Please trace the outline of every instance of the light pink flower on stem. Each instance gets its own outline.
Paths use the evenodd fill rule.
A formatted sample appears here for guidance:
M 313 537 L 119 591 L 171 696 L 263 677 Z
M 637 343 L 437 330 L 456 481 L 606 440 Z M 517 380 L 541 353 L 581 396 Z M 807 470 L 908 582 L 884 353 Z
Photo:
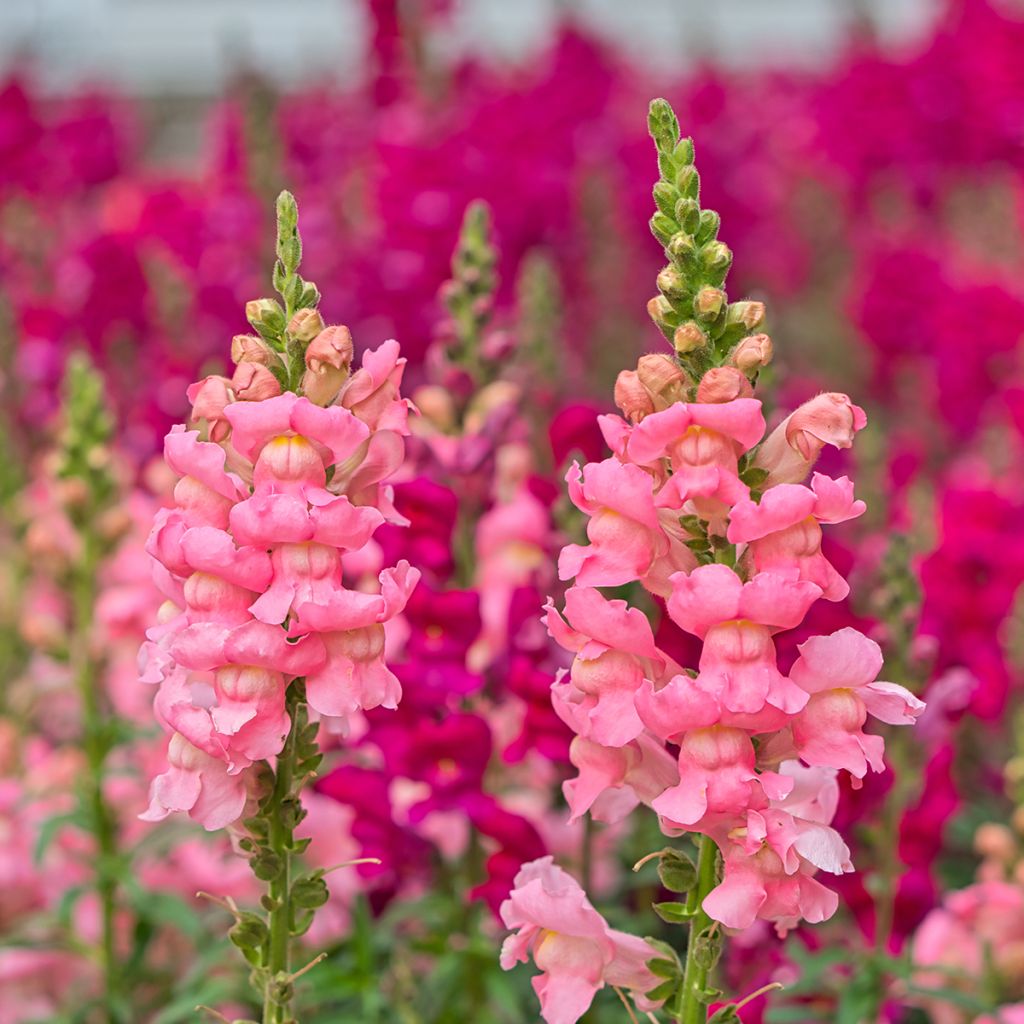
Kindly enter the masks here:
M 853 404 L 847 395 L 836 393 L 822 393 L 802 405 L 792 413 L 763 441 L 754 460 L 754 465 L 768 473 L 765 486 L 769 487 L 785 483 L 798 483 L 804 480 L 826 443 L 837 448 L 851 448 L 856 433 L 867 425 L 866 415 L 861 408 Z
M 738 478 L 738 459 L 761 439 L 765 426 L 760 402 L 748 397 L 726 402 L 675 404 L 664 411 L 648 416 L 630 432 L 626 448 L 627 460 L 645 466 L 656 465 L 662 459 L 668 459 L 673 474 L 657 493 L 656 503 L 659 508 L 682 509 L 692 501 L 692 511 L 711 522 L 713 530 L 721 523 L 731 506 L 748 495 L 748 488 Z
M 792 787 L 792 780 L 770 771 L 756 772 L 755 767 L 755 751 L 749 735 L 743 730 L 718 726 L 691 730 L 682 738 L 678 761 L 679 783 L 656 798 L 651 805 L 673 827 L 684 826 L 694 831 L 708 832 L 721 823 L 741 819 L 750 808 L 766 808 L 770 799 L 782 799 Z
M 624 464 L 613 458 L 599 463 L 590 463 L 582 469 L 575 462 L 567 474 L 570 498 L 576 506 L 591 517 L 587 525 L 588 546 L 570 544 L 563 548 L 558 563 L 559 578 L 565 580 L 575 577 L 577 584 L 584 586 L 616 586 L 639 579 L 657 592 L 663 591 L 656 581 L 675 570 L 690 568 L 696 561 L 679 536 L 666 531 L 654 503 L 652 477 L 638 466 Z
M 171 737 L 168 749 L 168 770 L 153 781 L 150 806 L 140 817 L 146 821 L 161 821 L 174 811 L 186 812 L 210 831 L 226 827 L 241 816 L 247 799 L 246 774 L 230 775 L 224 762 L 196 748 L 178 733 Z
M 572 587 L 565 595 L 565 620 L 549 603 L 546 607 L 546 621 L 552 637 L 563 647 L 576 653 L 567 683 L 558 684 L 556 711 L 572 716 L 570 724 L 578 734 L 606 746 L 621 746 L 637 737 L 644 727 L 635 707 L 634 698 L 646 678 L 660 678 L 670 660 L 656 648 L 649 621 L 639 610 L 629 608 L 624 600 L 609 601 L 592 587 Z
M 345 383 L 338 397 L 338 405 L 350 411 L 374 431 L 392 431 L 402 434 L 407 433 L 407 421 L 411 403 L 400 396 L 400 387 L 407 359 L 400 357 L 400 348 L 396 341 L 388 340 L 376 349 L 364 354 L 361 367 Z
M 704 640 L 696 687 L 714 696 L 728 715 L 758 716 L 767 705 L 791 715 L 807 704 L 806 694 L 777 670 L 772 633 L 798 625 L 821 591 L 817 585 L 799 579 L 796 569 L 761 573 L 746 583 L 728 566 L 714 564 L 699 567 L 689 574 L 677 573 L 671 579 L 673 591 L 668 603 L 669 614 L 680 627 Z M 761 731 L 778 717 L 769 713 L 768 721 L 742 717 L 729 720 Z
M 420 573 L 403 560 L 395 568 L 384 570 L 380 576 L 381 594 L 370 594 L 338 588 L 324 603 L 306 603 L 299 606 L 291 630 L 296 636 L 311 630 L 321 635 L 327 653 L 323 667 L 307 674 L 307 698 L 311 707 L 323 715 L 344 718 L 359 710 L 368 710 L 380 706 L 395 708 L 401 697 L 401 687 L 397 678 L 385 665 L 385 624 L 401 613 L 420 579 Z
M 676 760 L 662 745 L 643 732 L 638 738 L 621 747 L 606 747 L 578 736 L 573 739 L 570 748 L 570 760 L 578 771 L 578 776 L 563 783 L 563 792 L 570 809 L 570 824 L 589 811 L 596 820 L 613 822 L 621 820 L 640 803 L 649 804 L 668 788 L 677 784 L 679 778 Z
M 827 560 L 821 550 L 822 532 L 820 523 L 838 523 L 862 515 L 866 507 L 863 501 L 854 501 L 852 481 L 845 477 L 835 480 L 815 472 L 810 487 L 794 484 L 782 484 L 769 488 L 758 503 L 745 498 L 731 509 L 727 538 L 733 544 L 746 544 L 749 559 L 757 573 L 797 568 L 801 579 L 820 586 L 824 599 L 836 601 L 844 599 L 849 592 L 849 585 Z
M 1019 977 L 1020 965 L 1024 960 L 1024 889 L 1017 885 L 1001 881 L 988 881 L 946 895 L 941 906 L 931 911 L 918 928 L 912 946 L 915 985 L 925 989 L 953 990 L 975 995 L 991 973 L 1008 978 Z M 973 1019 L 959 1007 L 941 997 L 931 998 L 922 996 L 918 1000 L 937 1024 L 964 1024 Z M 1005 1014 L 1015 1008 L 1009 1006 L 990 1018 L 1003 1023 Z M 1005 1024 L 1015 1024 L 1015 1014 L 1006 1017 Z
M 516 933 L 508 937 L 502 946 L 501 965 L 506 970 L 532 957 L 542 973 L 532 981 L 541 1003 L 541 1013 L 547 1024 L 575 1024 L 590 1006 L 595 994 L 607 984 L 633 992 L 641 1008 L 656 1007 L 641 996 L 659 983 L 645 963 L 659 954 L 644 940 L 610 928 L 601 915 L 595 910 L 576 881 L 553 863 L 550 856 L 525 864 L 516 876 L 513 890 L 500 909 L 502 922 Z
M 879 645 L 852 628 L 846 627 L 830 635 L 814 637 L 799 646 L 800 655 L 790 672 L 790 679 L 812 696 L 806 707 L 792 722 L 793 739 L 800 756 L 806 763 L 846 769 L 857 778 L 863 778 L 869 767 L 876 772 L 883 769 L 884 740 L 879 736 L 864 734 L 863 726 L 869 713 L 889 725 L 912 724 L 925 705 L 901 685 L 876 680 L 883 661 Z

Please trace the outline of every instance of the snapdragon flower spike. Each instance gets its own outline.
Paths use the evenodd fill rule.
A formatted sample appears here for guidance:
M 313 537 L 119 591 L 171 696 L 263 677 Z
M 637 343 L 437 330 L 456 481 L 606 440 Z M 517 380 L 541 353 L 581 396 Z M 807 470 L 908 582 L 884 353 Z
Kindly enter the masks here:
M 590 903 L 578 883 L 547 856 L 522 866 L 514 881 L 514 889 L 499 910 L 505 926 L 516 931 L 504 941 L 500 963 L 505 970 L 532 957 L 541 973 L 532 980 L 541 1004 L 541 1015 L 548 1024 L 575 1024 L 587 1010 L 597 992 L 607 984 L 632 992 L 640 1009 L 652 1010 L 661 1004 L 645 999 L 642 994 L 654 988 L 660 980 L 647 968 L 647 962 L 660 954 L 645 940 L 611 928 Z
M 849 479 L 810 473 L 824 447 L 849 448 L 866 415 L 844 394 L 827 393 L 811 398 L 769 431 L 754 390 L 759 370 L 773 354 L 761 303 L 729 303 L 722 288 L 731 254 L 717 238 L 718 216 L 700 210 L 692 153 L 666 103 L 655 101 L 650 119 L 663 177 L 654 191 L 659 211 L 650 223 L 669 260 L 649 309 L 677 355 L 648 355 L 618 379 L 614 396 L 624 416 L 602 416 L 599 424 L 612 456 L 568 471 L 569 496 L 587 518 L 588 544 L 568 544 L 559 561 L 559 576 L 576 582 L 566 593 L 564 618 L 550 605 L 545 619 L 552 637 L 573 656 L 572 668 L 552 686 L 554 708 L 576 734 L 569 755 L 579 774 L 564 785 L 572 815 L 617 820 L 641 803 L 653 809 L 665 834 L 699 833 L 704 865 L 709 842 L 718 846 L 726 872 L 712 884 L 706 870 L 698 896 L 702 913 L 730 927 L 743 928 L 762 918 L 781 929 L 831 916 L 838 899 L 814 876 L 852 871 L 848 850 L 829 824 L 836 809 L 839 771 L 858 782 L 868 770 L 882 770 L 884 739 L 863 729 L 869 715 L 889 724 L 912 724 L 924 705 L 903 687 L 877 680 L 883 659 L 877 644 L 850 628 L 807 640 L 788 675 L 777 665 L 775 634 L 799 626 L 816 600 L 842 601 L 850 587 L 822 552 L 823 528 L 859 517 L 865 510 Z M 662 597 L 671 622 L 703 643 L 697 666 L 683 669 L 655 646 L 653 629 L 641 611 L 594 589 L 631 583 Z
M 240 336 L 231 347 L 240 365 L 231 380 L 210 377 L 189 389 L 197 429 L 173 428 L 165 442 L 166 463 L 179 475 L 174 506 L 159 512 L 146 548 L 156 561 L 156 580 L 171 603 L 142 652 L 141 677 L 160 686 L 154 706 L 159 719 L 171 733 L 171 769 L 153 784 L 149 821 L 183 809 L 211 830 L 231 823 L 244 812 L 253 765 L 279 755 L 291 726 L 285 698 L 294 679 L 306 679 L 306 700 L 318 715 L 342 719 L 377 706 L 396 708 L 402 690 L 383 659 L 386 625 L 401 613 L 420 576 L 406 561 L 380 572 L 378 594 L 346 588 L 346 559 L 357 559 L 381 524 L 404 522 L 394 508 L 388 479 L 402 463 L 410 404 L 399 395 L 404 362 L 394 341 L 364 355 L 362 366 L 349 375 L 352 353 L 347 329 L 326 327 L 312 308 L 296 312 L 281 348 L 307 343 L 305 362 L 292 373 L 276 353 L 267 320 L 253 320 L 271 339 Z M 312 399 L 280 384 L 307 388 Z

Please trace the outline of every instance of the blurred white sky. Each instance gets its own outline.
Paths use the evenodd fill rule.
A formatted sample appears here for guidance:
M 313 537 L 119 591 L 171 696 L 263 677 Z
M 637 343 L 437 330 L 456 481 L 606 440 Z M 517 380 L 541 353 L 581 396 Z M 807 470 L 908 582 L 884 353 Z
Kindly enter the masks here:
M 230 72 L 245 64 L 255 64 L 285 86 L 327 74 L 343 79 L 359 67 L 366 37 L 363 4 L 358 0 L 0 0 L 0 71 L 22 55 L 32 54 L 41 85 L 59 92 L 83 82 L 114 85 L 131 92 L 147 94 L 203 95 L 216 91 Z M 449 53 L 482 48 L 511 58 L 542 42 L 561 8 L 577 11 L 586 22 L 662 64 L 688 63 L 697 53 L 742 63 L 814 63 L 829 58 L 856 9 L 869 16 L 881 35 L 897 45 L 917 39 L 934 16 L 941 0 L 456 0 L 450 32 L 438 43 Z

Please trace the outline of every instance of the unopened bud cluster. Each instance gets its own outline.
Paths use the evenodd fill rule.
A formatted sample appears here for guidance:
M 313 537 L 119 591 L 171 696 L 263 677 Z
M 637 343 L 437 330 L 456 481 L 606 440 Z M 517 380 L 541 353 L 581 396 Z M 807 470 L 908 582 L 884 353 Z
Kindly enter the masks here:
M 732 262 L 732 250 L 717 238 L 720 219 L 716 212 L 701 209 L 699 201 L 700 176 L 693 165 L 694 149 L 691 139 L 680 139 L 678 122 L 666 101 L 656 100 L 651 106 L 648 126 L 657 146 L 660 178 L 652 190 L 657 209 L 649 224 L 654 235 L 663 246 L 668 263 L 657 276 L 658 295 L 648 302 L 648 313 L 674 347 L 683 367 L 692 374 L 691 396 L 705 370 L 729 365 L 751 380 L 771 358 L 771 342 L 766 334 L 759 333 L 765 318 L 764 304 L 755 301 L 729 302 L 723 285 Z M 705 401 L 725 401 L 750 394 L 747 388 L 727 374 L 718 374 L 713 392 L 728 397 L 699 399 Z

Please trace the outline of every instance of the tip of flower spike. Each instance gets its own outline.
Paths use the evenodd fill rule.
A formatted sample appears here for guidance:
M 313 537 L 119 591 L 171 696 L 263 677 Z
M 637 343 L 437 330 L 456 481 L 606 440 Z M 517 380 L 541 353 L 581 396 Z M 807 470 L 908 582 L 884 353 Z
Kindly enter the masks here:
M 659 150 L 667 153 L 671 153 L 679 140 L 680 133 L 678 120 L 670 104 L 663 98 L 655 98 L 650 102 L 648 117 L 648 123 L 649 131 Z

